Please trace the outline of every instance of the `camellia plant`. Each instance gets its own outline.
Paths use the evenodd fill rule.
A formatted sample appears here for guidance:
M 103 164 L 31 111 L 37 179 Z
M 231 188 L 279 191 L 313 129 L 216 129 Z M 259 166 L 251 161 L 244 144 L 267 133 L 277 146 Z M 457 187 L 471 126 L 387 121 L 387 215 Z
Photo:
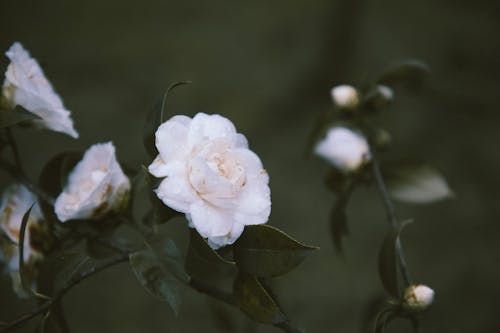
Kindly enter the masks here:
M 394 97 L 394 91 L 404 86 L 410 87 L 421 85 L 429 71 L 427 66 L 417 61 L 409 61 L 391 68 L 382 74 L 374 83 L 358 88 L 348 85 L 338 85 L 331 90 L 333 108 L 323 113 L 311 135 L 310 150 L 333 166 L 326 178 L 326 184 L 336 195 L 336 200 L 331 213 L 330 224 L 333 243 L 338 253 L 342 253 L 342 241 L 349 232 L 347 214 L 347 206 L 354 190 L 361 185 L 375 185 L 381 196 L 387 215 L 389 229 L 380 249 L 378 267 L 381 282 L 390 297 L 385 305 L 374 318 L 374 332 L 383 332 L 388 324 L 396 318 L 407 318 L 418 331 L 418 315 L 432 304 L 434 297 L 434 292 L 430 287 L 414 282 L 411 277 L 402 246 L 400 236 L 402 230 L 412 220 L 401 220 L 397 217 L 393 200 L 416 204 L 430 203 L 451 197 L 453 194 L 444 178 L 433 168 L 424 163 L 419 163 L 412 160 L 382 160 L 383 152 L 387 150 L 391 140 L 390 134 L 386 130 L 375 126 L 373 118 L 390 107 Z
M 12 177 L 13 184 L 4 189 L 0 209 L 0 258 L 4 272 L 10 275 L 13 289 L 19 297 L 37 299 L 37 307 L 13 320 L 0 322 L 0 332 L 10 331 L 38 318 L 38 332 L 69 332 L 61 301 L 67 292 L 88 278 L 114 265 L 127 263 L 142 286 L 152 295 L 168 303 L 175 313 L 179 312 L 180 289 L 190 288 L 239 309 L 253 321 L 271 325 L 286 332 L 301 332 L 282 309 L 270 283 L 272 279 L 290 272 L 318 247 L 301 243 L 270 224 L 271 198 L 268 175 L 259 156 L 249 148 L 249 143 L 229 119 L 217 114 L 196 113 L 192 118 L 182 115 L 166 116 L 165 102 L 172 89 L 189 82 L 175 83 L 168 88 L 160 106 L 150 113 L 144 128 L 144 146 L 151 159 L 143 165 L 125 167 L 119 163 L 119 154 L 112 142 L 96 143 L 83 152 L 65 151 L 51 157 L 40 170 L 38 181 L 27 178 L 21 160 L 21 153 L 13 133 L 22 127 L 52 130 L 76 139 L 79 135 L 67 109 L 38 64 L 20 43 L 14 43 L 6 53 L 9 61 L 0 98 L 0 168 Z M 373 127 L 369 118 L 390 105 L 395 84 L 402 80 L 420 78 L 426 70 L 421 64 L 409 63 L 386 72 L 374 85 L 360 89 L 346 85 L 335 87 L 330 91 L 335 107 L 323 114 L 311 137 L 311 149 L 333 166 L 326 183 L 337 195 L 331 220 L 334 245 L 340 253 L 343 238 L 347 233 L 346 207 L 353 191 L 358 185 L 374 183 L 381 193 L 391 226 L 380 252 L 380 277 L 391 298 L 375 319 L 375 331 L 382 331 L 390 320 L 400 317 L 408 318 L 417 326 L 417 315 L 432 304 L 435 291 L 424 285 L 415 283 L 410 279 L 399 235 L 406 223 L 396 218 L 392 198 L 421 203 L 443 199 L 451 194 L 446 182 L 429 166 L 379 160 L 379 154 L 386 148 L 390 138 L 387 132 Z M 177 246 L 178 242 L 167 227 L 167 222 L 183 217 L 189 230 L 189 243 L 184 254 Z M 138 193 L 146 187 L 150 206 L 139 210 Z

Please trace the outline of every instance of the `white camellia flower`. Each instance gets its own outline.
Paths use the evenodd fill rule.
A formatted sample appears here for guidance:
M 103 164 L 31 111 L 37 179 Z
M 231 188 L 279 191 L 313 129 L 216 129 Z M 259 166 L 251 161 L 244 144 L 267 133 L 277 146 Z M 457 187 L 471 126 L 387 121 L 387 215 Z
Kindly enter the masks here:
M 407 309 L 411 311 L 418 312 L 422 311 L 426 309 L 433 303 L 434 299 L 434 290 L 429 287 L 425 285 L 412 285 L 408 287 L 405 291 L 404 296 L 404 305 Z
M 243 231 L 245 225 L 253 225 L 266 223 L 269 217 L 271 205 L 268 173 L 264 169 L 259 157 L 249 149 L 246 137 L 237 132 L 231 121 L 219 115 L 210 115 L 199 113 L 192 118 L 185 116 L 175 116 L 161 125 L 156 132 L 156 144 L 159 154 L 149 167 L 151 174 L 157 177 L 165 177 L 156 190 L 157 196 L 168 206 L 175 210 L 186 214 L 190 226 L 196 229 L 201 236 L 207 239 L 210 246 L 215 249 L 235 242 Z
M 31 121 L 37 126 L 55 131 L 64 133 L 74 138 L 78 138 L 78 134 L 74 128 L 72 120 L 70 117 L 70 111 L 65 108 L 60 97 L 54 90 L 51 84 L 46 78 L 38 63 L 23 47 L 20 43 L 16 42 L 11 47 L 5 54 L 11 61 L 7 68 L 5 75 L 5 80 L 3 86 L 3 95 L 7 102 L 12 106 L 19 105 L 41 118 Z
M 365 137 L 360 133 L 346 127 L 337 126 L 332 128 L 327 132 L 326 137 L 315 146 L 315 153 L 324 158 L 330 162 L 341 171 L 346 173 L 358 170 L 362 165 L 369 161 L 371 157 L 368 143 Z
M 332 98 L 333 102 L 340 107 L 347 108 L 354 108 L 358 105 L 360 100 L 358 92 L 353 86 L 347 85 L 340 85 L 332 88 L 330 93 Z
M 0 232 L 3 233 L 4 239 L 0 239 L 0 261 L 6 262 L 6 271 L 11 274 L 13 288 L 19 296 L 23 297 L 27 296 L 23 290 L 20 282 L 19 269 L 19 252 L 18 248 L 21 224 L 24 215 L 37 199 L 27 188 L 19 184 L 15 184 L 7 188 L 3 195 L 0 207 Z M 36 272 L 35 264 L 43 258 L 42 251 L 36 247 L 41 245 L 34 240 L 41 231 L 41 222 L 43 218 L 38 204 L 35 204 L 31 211 L 27 226 L 25 230 L 25 236 L 23 253 L 25 266 L 26 277 L 33 282 Z
M 85 153 L 82 160 L 76 165 L 69 175 L 67 183 L 63 191 L 56 200 L 55 205 L 55 212 L 59 220 L 63 222 L 74 219 L 98 218 L 111 211 L 118 211 L 127 203 L 130 187 L 130 181 L 123 172 L 116 158 L 114 145 L 110 142 L 92 145 Z

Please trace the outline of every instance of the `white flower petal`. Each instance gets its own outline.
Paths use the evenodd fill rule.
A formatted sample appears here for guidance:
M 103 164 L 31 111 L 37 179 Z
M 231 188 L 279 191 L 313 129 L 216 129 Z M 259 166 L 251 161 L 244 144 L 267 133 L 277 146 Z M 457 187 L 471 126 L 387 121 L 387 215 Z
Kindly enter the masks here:
M 70 111 L 66 110 L 59 95 L 54 90 L 51 84 L 46 78 L 37 61 L 30 57 L 29 53 L 23 48 L 21 44 L 16 42 L 11 47 L 5 54 L 11 61 L 5 74 L 5 79 L 3 87 L 4 92 L 4 96 L 11 100 L 9 102 L 15 105 L 20 105 L 29 111 L 42 118 L 41 120 L 34 120 L 33 123 L 52 130 L 70 135 L 74 138 L 78 138 L 78 134 L 74 128 L 70 115 Z
M 240 145 L 244 143 L 241 137 L 238 138 L 236 130 L 232 122 L 225 118 L 219 115 L 208 115 L 204 113 L 198 113 L 192 120 L 188 136 L 188 140 L 190 147 L 192 147 L 197 144 L 212 140 L 219 138 L 224 138 L 229 144 L 234 145 L 239 140 Z
M 232 229 L 230 233 L 224 236 L 216 236 L 210 237 L 207 239 L 208 243 L 213 249 L 217 249 L 227 245 L 233 244 L 241 235 L 244 229 L 245 224 L 237 223 L 233 223 L 233 225 Z
M 189 117 L 177 115 L 161 125 L 156 132 L 155 136 L 156 138 L 156 146 L 163 161 L 169 162 L 170 160 L 183 157 L 187 152 L 187 138 L 188 130 L 191 120 Z
M 231 215 L 224 211 L 216 208 L 201 200 L 193 203 L 190 207 L 190 214 L 192 223 L 196 229 L 203 237 L 208 238 L 219 236 L 226 236 L 231 232 L 234 221 Z
M 130 187 L 130 181 L 123 172 L 116 159 L 114 145 L 110 142 L 102 144 L 96 144 L 90 147 L 85 153 L 82 160 L 78 163 L 70 173 L 66 187 L 56 200 L 54 208 L 58 219 L 63 222 L 74 219 L 78 219 L 95 218 L 103 216 L 107 212 L 120 209 L 122 204 L 126 201 Z
M 189 213 L 189 208 L 192 202 L 198 200 L 198 196 L 189 183 L 185 174 L 185 165 L 176 161 L 166 164 L 165 169 L 166 177 L 155 191 L 159 199 L 163 201 L 168 206 L 175 210 L 184 213 Z

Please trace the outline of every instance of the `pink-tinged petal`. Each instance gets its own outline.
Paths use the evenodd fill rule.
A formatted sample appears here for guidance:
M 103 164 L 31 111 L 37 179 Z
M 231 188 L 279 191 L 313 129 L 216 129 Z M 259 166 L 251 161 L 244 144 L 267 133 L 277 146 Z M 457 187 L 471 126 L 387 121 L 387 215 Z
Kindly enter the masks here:
M 241 235 L 244 229 L 244 225 L 240 223 L 235 222 L 233 225 L 231 232 L 227 235 L 223 236 L 209 237 L 207 240 L 211 248 L 216 249 L 220 248 L 227 245 L 233 244 Z
M 148 171 L 154 176 L 159 178 L 162 177 L 166 177 L 168 174 L 168 169 L 167 165 L 163 160 L 159 154 L 155 159 L 148 167 Z
M 191 222 L 202 237 L 207 238 L 222 236 L 227 236 L 232 230 L 234 219 L 228 212 L 214 207 L 201 200 L 192 203 L 189 209 L 190 212 Z
M 177 159 L 182 159 L 188 152 L 187 141 L 188 129 L 191 122 L 190 117 L 178 115 L 163 123 L 158 129 L 155 134 L 156 139 L 155 143 L 162 159 L 166 162 Z
M 214 115 L 208 115 L 204 113 L 198 113 L 192 120 L 190 127 L 188 138 L 189 146 L 193 147 L 198 144 L 220 138 L 227 140 L 230 145 L 235 145 L 239 139 L 240 144 L 243 143 L 241 138 L 238 139 L 236 130 L 232 122 L 226 118 L 216 114 Z
M 167 176 L 160 184 L 156 191 L 158 198 L 163 201 L 166 205 L 175 210 L 184 213 L 188 213 L 193 202 L 199 200 L 199 198 L 189 183 L 185 171 L 186 168 L 184 164 L 180 162 L 171 162 L 166 164 L 166 168 L 165 172 Z

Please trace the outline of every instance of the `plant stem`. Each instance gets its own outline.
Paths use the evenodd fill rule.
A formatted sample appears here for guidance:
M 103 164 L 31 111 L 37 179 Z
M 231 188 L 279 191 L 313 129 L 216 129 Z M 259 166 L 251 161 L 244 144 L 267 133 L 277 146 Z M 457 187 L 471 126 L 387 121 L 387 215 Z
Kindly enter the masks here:
M 74 287 L 86 279 L 108 268 L 121 263 L 128 261 L 128 254 L 125 254 L 118 257 L 110 259 L 97 266 L 93 267 L 86 271 L 74 277 L 56 294 L 52 298 L 30 312 L 23 315 L 0 328 L 0 332 L 7 332 L 17 327 L 27 321 L 47 311 L 55 304 L 69 291 Z
M 393 229 L 398 230 L 400 227 L 395 211 L 394 205 L 391 199 L 384 181 L 382 175 L 377 157 L 375 153 L 376 152 L 372 152 L 372 161 L 371 161 L 373 173 L 376 182 L 377 188 L 382 198 L 386 210 L 389 223 Z M 401 271 L 402 277 L 406 287 L 411 284 L 411 279 L 408 270 L 403 249 L 401 245 L 399 237 L 396 242 L 396 251 L 398 259 L 400 271 Z

